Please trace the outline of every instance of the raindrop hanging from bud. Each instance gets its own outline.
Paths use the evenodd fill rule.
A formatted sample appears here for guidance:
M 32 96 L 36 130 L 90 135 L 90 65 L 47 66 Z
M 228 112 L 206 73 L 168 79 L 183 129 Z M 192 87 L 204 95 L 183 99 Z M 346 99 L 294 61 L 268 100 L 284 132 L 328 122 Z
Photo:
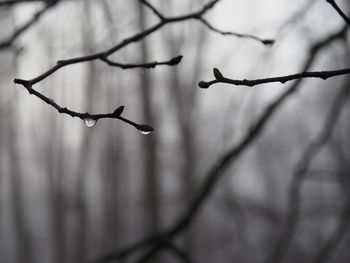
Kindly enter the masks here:
M 89 128 L 90 128 L 94 127 L 97 122 L 97 120 L 90 118 L 84 118 L 83 121 L 84 125 Z
M 149 134 L 154 130 L 151 126 L 143 124 L 144 125 L 138 125 L 137 128 L 139 132 L 145 135 Z

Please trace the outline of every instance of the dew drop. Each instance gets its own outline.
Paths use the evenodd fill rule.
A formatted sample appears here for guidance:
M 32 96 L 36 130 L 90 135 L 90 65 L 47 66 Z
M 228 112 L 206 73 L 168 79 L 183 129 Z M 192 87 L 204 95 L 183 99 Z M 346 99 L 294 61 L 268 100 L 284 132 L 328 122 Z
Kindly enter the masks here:
M 153 128 L 151 126 L 143 124 L 144 125 L 139 125 L 137 128 L 140 133 L 146 135 L 150 134 L 153 130 Z
M 97 120 L 90 118 L 85 118 L 84 120 L 83 118 L 84 125 L 89 128 L 90 128 L 94 127 L 97 122 Z
M 140 133 L 146 135 L 150 134 L 152 132 L 150 131 L 139 130 Z

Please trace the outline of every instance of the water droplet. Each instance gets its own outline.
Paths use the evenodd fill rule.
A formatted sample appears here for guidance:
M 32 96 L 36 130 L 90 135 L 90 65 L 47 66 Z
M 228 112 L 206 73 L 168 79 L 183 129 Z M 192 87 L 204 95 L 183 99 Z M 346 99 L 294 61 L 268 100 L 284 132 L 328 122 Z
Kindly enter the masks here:
M 143 125 L 139 125 L 137 128 L 139 131 L 141 133 L 145 135 L 146 135 L 150 134 L 153 130 L 153 128 L 151 126 L 144 124 Z
M 84 120 L 83 118 L 84 125 L 89 128 L 90 128 L 94 127 L 97 122 L 97 120 L 90 118 L 85 118 Z
M 139 132 L 145 135 L 152 133 L 150 132 L 152 131 L 147 131 L 139 130 Z

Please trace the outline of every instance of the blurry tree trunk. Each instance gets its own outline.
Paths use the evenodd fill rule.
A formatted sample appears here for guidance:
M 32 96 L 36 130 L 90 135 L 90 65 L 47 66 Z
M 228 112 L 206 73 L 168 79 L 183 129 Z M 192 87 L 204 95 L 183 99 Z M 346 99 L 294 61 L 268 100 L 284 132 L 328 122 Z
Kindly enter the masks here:
M 160 223 L 159 202 L 159 181 L 156 163 L 156 159 L 157 139 L 156 132 L 142 138 L 143 148 L 143 157 L 144 185 L 145 204 L 146 222 L 146 233 L 158 231 Z M 141 76 L 140 91 L 142 100 L 143 122 L 149 124 L 155 125 L 156 120 L 153 115 L 152 92 L 151 81 L 149 73 L 146 69 L 141 69 Z M 146 15 L 144 6 L 140 2 L 137 9 L 139 19 L 138 21 L 140 30 L 144 30 L 146 23 Z M 141 41 L 141 61 L 145 62 L 149 61 L 149 49 L 146 41 Z
M 119 213 L 121 208 L 119 205 L 119 198 L 121 189 L 121 180 L 123 173 L 123 169 L 121 163 L 122 156 L 121 155 L 121 145 L 122 143 L 119 134 L 115 135 L 110 132 L 108 132 L 107 138 L 105 142 L 106 144 L 104 148 L 105 150 L 101 162 L 103 166 L 102 172 L 104 176 L 103 177 L 103 189 L 105 212 L 104 218 L 105 222 L 105 233 L 106 247 L 107 251 L 118 248 L 119 246 L 124 244 L 119 244 L 119 237 L 122 233 L 121 234 L 122 229 L 120 227 L 120 218 Z
M 120 129 L 110 129 L 105 132 L 103 152 L 100 157 L 101 168 L 103 176 L 102 178 L 104 207 L 104 224 L 105 250 L 110 251 L 118 248 L 124 244 L 119 242 L 124 239 L 119 237 L 123 235 L 123 230 L 120 225 L 122 219 L 120 215 L 123 210 L 123 206 L 125 206 L 125 202 L 122 204 L 123 188 L 122 184 L 125 182 L 125 164 L 123 161 L 123 155 L 124 143 L 121 131 Z M 114 68 L 110 68 L 105 70 L 107 73 L 103 79 L 103 86 L 107 88 L 107 89 L 104 95 L 104 101 L 113 106 L 121 105 L 122 92 L 118 86 L 116 91 L 115 85 L 121 77 L 118 70 Z M 120 19 L 113 16 L 114 12 L 113 7 L 118 6 L 117 4 L 111 5 L 105 1 L 101 1 L 100 4 L 103 11 L 110 40 L 113 44 L 117 39 L 117 33 L 115 29 L 116 19 Z
M 180 67 L 173 67 L 171 70 L 169 84 L 170 95 L 174 98 L 174 105 L 178 128 L 179 126 L 182 154 L 182 166 L 180 187 L 185 203 L 191 195 L 193 191 L 192 187 L 195 176 L 196 167 L 197 167 L 196 161 L 198 158 L 197 154 L 196 135 L 194 131 L 196 127 L 196 121 L 195 117 L 196 109 L 196 99 L 197 83 L 200 76 L 201 67 L 198 65 L 203 65 L 204 49 L 204 45 L 207 34 L 206 29 L 202 27 L 197 30 L 195 28 L 191 38 L 195 43 L 196 47 L 196 51 L 192 61 L 187 60 L 188 65 L 182 65 L 188 69 L 187 71 L 181 71 Z M 165 35 L 166 45 L 170 57 L 186 52 L 186 40 L 188 36 L 184 29 L 182 35 L 169 29 Z M 189 257 L 192 258 L 195 250 L 194 228 L 190 227 L 189 231 L 187 231 L 186 240 L 186 251 Z M 194 2 L 189 3 L 191 9 Z M 166 10 L 171 8 L 168 3 Z M 184 77 L 182 74 L 186 74 Z
M 48 133 L 51 139 L 46 147 L 46 158 L 48 182 L 49 210 L 51 214 L 51 218 L 53 250 L 53 261 L 58 263 L 65 262 L 65 222 L 64 193 L 63 182 L 65 174 L 62 154 L 62 132 L 55 121 L 55 118 L 50 118 L 47 123 L 51 123 Z
M 77 165 L 78 168 L 76 178 L 76 200 L 77 216 L 78 218 L 75 227 L 75 239 L 73 253 L 75 253 L 74 262 L 83 262 L 87 260 L 88 251 L 88 211 L 86 189 L 87 179 L 89 175 L 89 170 L 91 163 L 89 162 L 92 145 L 93 142 L 91 136 L 88 135 L 89 130 L 84 129 L 81 135 L 82 139 L 82 143 L 80 149 L 80 156 Z M 92 53 L 94 49 L 94 41 L 91 21 L 92 15 L 91 1 L 85 1 L 82 3 L 83 7 L 83 12 L 84 16 L 82 20 L 82 36 L 84 45 L 85 53 Z M 86 90 L 84 98 L 86 101 L 86 108 L 89 112 L 92 110 L 94 95 L 94 89 L 96 86 L 97 77 L 96 70 L 96 63 L 86 63 Z
M 45 111 L 47 119 L 46 122 L 49 123 L 45 136 L 46 140 L 43 153 L 42 160 L 45 160 L 46 168 L 46 175 L 48 182 L 47 188 L 48 192 L 48 210 L 50 214 L 51 225 L 52 252 L 53 250 L 52 258 L 52 262 L 60 263 L 66 261 L 66 251 L 65 243 L 66 239 L 65 210 L 65 202 L 64 182 L 66 174 L 64 162 L 63 132 L 63 123 L 57 118 L 53 117 L 54 113 Z M 47 47 L 50 62 L 54 59 L 52 47 L 53 42 L 48 38 Z M 57 94 L 57 89 L 50 89 L 50 97 L 56 98 Z M 50 83 L 49 87 L 55 87 L 55 80 L 49 79 Z M 56 123 L 59 120 L 61 124 Z
M 21 162 L 19 157 L 20 153 L 20 146 L 18 143 L 18 131 L 19 127 L 17 121 L 17 108 L 18 106 L 15 99 L 15 93 L 6 90 L 0 93 L 2 94 L 0 101 L 0 114 L 2 113 L 2 109 L 7 109 L 2 114 L 7 118 L 1 118 L 0 123 L 4 126 L 0 128 L 0 154 L 6 154 L 9 167 L 9 183 L 11 188 L 10 192 L 10 199 L 12 202 L 13 222 L 16 246 L 14 250 L 17 258 L 17 262 L 26 262 L 30 263 L 34 262 L 33 248 L 30 231 L 30 226 L 26 216 L 25 203 L 23 172 L 21 168 Z M 1 12 L 1 19 L 2 29 L 0 32 L 0 39 L 7 36 L 13 27 L 11 20 L 12 12 L 8 10 Z M 2 52 L 1 55 L 2 60 L 7 62 L 5 67 L 6 69 L 4 75 L 8 82 L 11 71 L 15 69 L 16 57 L 13 52 L 9 51 L 10 52 Z M 0 181 L 1 179 L 1 163 L 0 161 Z M 6 103 L 6 107 L 2 107 L 2 103 Z M 7 89 L 9 85 L 3 85 Z M 3 25 L 7 23 L 7 27 Z M 6 148 L 6 152 L 2 151 Z
M 11 167 L 10 177 L 11 189 L 11 199 L 13 203 L 13 214 L 15 230 L 16 240 L 16 247 L 15 249 L 18 263 L 26 262 L 30 263 L 34 262 L 33 248 L 32 244 L 33 240 L 31 240 L 29 226 L 26 215 L 24 202 L 25 198 L 23 195 L 25 186 L 24 187 L 23 182 L 21 164 L 19 156 L 19 146 L 17 143 L 18 140 L 17 135 L 17 128 L 15 121 L 13 121 L 17 119 L 16 112 L 16 103 L 14 103 L 8 113 L 9 121 L 8 136 L 7 143 L 8 143 Z

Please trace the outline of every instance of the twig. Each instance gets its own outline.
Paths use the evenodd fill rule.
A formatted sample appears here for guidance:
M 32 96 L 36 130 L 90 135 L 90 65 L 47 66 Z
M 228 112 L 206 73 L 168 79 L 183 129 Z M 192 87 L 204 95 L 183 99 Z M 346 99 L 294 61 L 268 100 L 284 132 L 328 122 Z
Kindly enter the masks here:
M 167 65 L 172 66 L 176 65 L 180 63 L 183 57 L 182 55 L 175 57 L 167 61 L 159 62 L 156 61 L 147 63 L 133 64 L 124 64 L 112 61 L 107 58 L 100 59 L 102 60 L 108 64 L 108 65 L 113 66 L 119 67 L 123 69 L 138 68 L 155 68 L 156 66 L 163 65 Z
M 325 80 L 331 77 L 342 75 L 350 73 L 350 68 L 341 69 L 339 70 L 325 71 L 321 71 L 307 72 L 307 71 L 295 74 L 283 76 L 251 80 L 244 79 L 240 80 L 232 79 L 224 77 L 218 69 L 216 68 L 213 69 L 215 80 L 209 81 L 208 82 L 202 81 L 198 82 L 199 87 L 204 89 L 208 88 L 212 85 L 218 83 L 224 83 L 236 85 L 249 86 L 251 87 L 257 85 L 276 82 L 279 82 L 283 84 L 289 81 L 302 78 L 320 78 Z
M 350 20 L 348 16 L 346 15 L 345 14 L 336 3 L 335 0 L 325 0 L 332 5 L 332 6 L 338 13 L 349 26 L 350 26 Z
M 140 0 L 140 2 L 150 9 L 161 21 L 165 19 L 163 15 L 152 5 L 146 0 Z
M 144 124 L 138 124 L 132 121 L 121 116 L 125 106 L 120 106 L 116 108 L 114 112 L 110 113 L 98 114 L 82 113 L 71 110 L 65 107 L 62 107 L 59 105 L 52 99 L 48 97 L 33 89 L 31 83 L 19 79 L 15 79 L 14 82 L 20 84 L 26 88 L 29 93 L 37 97 L 48 104 L 54 108 L 60 113 L 66 114 L 72 117 L 77 117 L 84 121 L 85 125 L 88 127 L 93 127 L 99 119 L 110 118 L 114 119 L 118 119 L 134 127 L 142 133 L 148 134 L 154 130 L 151 126 Z
M 210 24 L 207 20 L 202 17 L 199 17 L 198 20 L 202 22 L 206 27 L 210 29 L 210 30 L 223 35 L 228 35 L 235 36 L 241 38 L 249 38 L 257 41 L 260 42 L 265 45 L 272 45 L 276 42 L 275 41 L 274 39 L 262 39 L 255 36 L 254 35 L 246 34 L 239 33 L 227 31 L 223 31 L 216 28 Z
M 138 65 L 134 64 L 124 65 L 120 63 L 113 62 L 108 59 L 110 55 L 132 43 L 139 41 L 156 31 L 167 24 L 193 19 L 196 19 L 203 15 L 217 4 L 221 0 L 212 0 L 196 12 L 190 13 L 189 14 L 175 17 L 170 17 L 166 18 L 162 16 L 161 20 L 155 25 L 121 41 L 120 43 L 105 51 L 85 56 L 64 60 L 57 61 L 56 65 L 40 75 L 30 80 L 19 79 L 15 79 L 14 82 L 23 86 L 32 94 L 36 96 L 55 108 L 61 113 L 65 113 L 73 117 L 83 118 L 89 116 L 96 120 L 100 118 L 109 118 L 111 114 L 100 114 L 94 115 L 87 113 L 81 113 L 75 112 L 66 108 L 62 108 L 53 102 L 53 100 L 34 90 L 32 86 L 43 80 L 61 68 L 70 65 L 99 59 L 113 66 L 128 67 L 146 67 L 151 68 L 158 65 L 177 65 L 181 60 L 181 56 L 176 57 L 166 62 L 157 62 L 141 64 Z M 140 125 L 119 116 L 117 119 L 119 119 L 129 124 L 146 133 L 153 131 L 153 127 L 146 125 Z M 145 5 L 153 10 L 157 14 L 156 9 L 146 1 L 142 1 Z

